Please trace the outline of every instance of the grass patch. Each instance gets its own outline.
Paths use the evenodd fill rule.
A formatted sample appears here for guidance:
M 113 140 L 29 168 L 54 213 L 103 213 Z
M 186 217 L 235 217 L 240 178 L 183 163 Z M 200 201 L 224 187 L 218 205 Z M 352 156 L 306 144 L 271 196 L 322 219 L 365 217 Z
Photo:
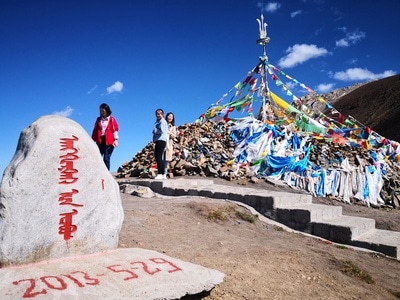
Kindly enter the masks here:
M 239 211 L 236 211 L 236 216 L 242 219 L 243 220 L 253 224 L 254 223 L 258 220 L 258 215 L 254 215 L 252 214 Z
M 348 249 L 346 246 L 342 245 L 337 245 L 336 243 L 335 247 L 339 249 Z
M 344 274 L 361 279 L 363 281 L 369 284 L 373 284 L 375 282 L 374 281 L 371 276 L 354 264 L 353 262 L 349 261 L 342 261 L 343 266 L 341 270 Z
M 222 221 L 226 219 L 226 217 L 223 211 L 218 209 L 216 210 L 212 210 L 208 213 L 207 218 L 209 220 L 218 220 Z
M 277 231 L 279 231 L 282 232 L 286 230 L 282 227 L 278 226 L 274 226 L 274 229 Z
M 207 219 L 211 221 L 226 221 L 232 219 L 239 218 L 244 221 L 254 224 L 258 219 L 259 217 L 258 215 L 254 215 L 252 214 L 239 209 L 237 205 L 227 205 L 229 206 L 224 206 L 215 208 L 211 208 L 209 207 L 205 210 Z

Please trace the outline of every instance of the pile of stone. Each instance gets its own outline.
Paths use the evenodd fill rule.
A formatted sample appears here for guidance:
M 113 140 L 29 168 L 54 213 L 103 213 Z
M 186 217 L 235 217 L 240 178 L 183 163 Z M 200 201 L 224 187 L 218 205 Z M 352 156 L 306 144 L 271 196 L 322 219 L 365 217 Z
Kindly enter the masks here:
M 234 158 L 232 154 L 234 150 L 234 143 L 229 134 L 229 127 L 227 123 L 223 122 L 217 123 L 211 121 L 207 121 L 203 123 L 188 123 L 177 128 L 177 135 L 174 141 L 174 151 L 173 160 L 169 163 L 168 177 L 198 175 L 208 177 L 219 177 L 229 179 L 235 178 L 233 166 L 229 166 L 231 161 L 233 162 Z M 154 144 L 150 143 L 134 156 L 132 161 L 124 163 L 118 170 L 117 177 L 131 177 L 152 178 L 156 175 L 157 169 L 154 156 Z
M 230 134 L 230 125 L 224 122 L 215 122 L 208 120 L 203 123 L 188 123 L 177 128 L 178 134 L 174 141 L 174 157 L 170 163 L 168 177 L 197 175 L 207 177 L 222 178 L 228 180 L 247 180 L 256 183 L 262 176 L 252 173 L 248 167 L 235 165 L 233 153 L 235 146 Z M 311 163 L 326 169 L 331 168 L 339 168 L 342 161 L 346 158 L 352 166 L 364 166 L 374 164 L 367 150 L 361 147 L 351 147 L 347 145 L 335 144 L 313 138 L 310 142 L 313 146 L 309 158 Z M 151 178 L 156 177 L 157 167 L 154 157 L 154 144 L 150 143 L 136 154 L 131 161 L 125 163 L 118 169 L 117 177 L 122 178 L 130 177 Z M 391 206 L 399 207 L 400 185 L 400 171 L 398 165 L 387 162 L 391 165 L 385 176 L 385 181 L 381 196 L 385 203 Z

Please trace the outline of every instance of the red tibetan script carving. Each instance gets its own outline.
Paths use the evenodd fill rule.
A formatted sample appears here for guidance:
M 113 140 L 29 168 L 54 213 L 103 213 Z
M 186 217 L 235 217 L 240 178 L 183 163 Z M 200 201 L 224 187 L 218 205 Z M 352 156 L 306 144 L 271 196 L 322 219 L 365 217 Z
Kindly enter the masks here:
M 73 233 L 77 230 L 77 226 L 72 224 L 72 216 L 77 214 L 79 212 L 75 209 L 73 209 L 72 212 L 65 213 L 61 213 L 60 216 L 61 217 L 59 223 L 59 234 L 63 235 L 66 241 L 73 237 Z
M 78 160 L 79 156 L 77 155 L 78 151 L 74 146 L 74 142 L 79 140 L 79 138 L 73 135 L 72 138 L 60 138 L 60 144 L 61 148 L 60 151 L 66 151 L 66 154 L 60 156 L 60 167 L 57 169 L 60 173 L 60 177 L 59 184 L 71 184 L 77 182 L 78 178 L 74 176 L 78 174 L 78 170 L 74 168 L 74 161 Z
M 81 207 L 84 205 L 82 204 L 73 203 L 73 195 L 78 193 L 80 192 L 76 189 L 72 189 L 72 191 L 71 192 L 67 192 L 61 193 L 58 195 L 60 196 L 58 200 L 59 201 L 59 205 L 68 205 L 77 207 Z
M 79 138 L 74 135 L 73 134 L 72 138 L 60 138 L 60 144 L 62 148 L 61 147 L 60 151 L 70 150 L 72 149 L 77 151 L 74 147 L 74 142 L 79 140 Z
M 60 152 L 61 152 L 58 171 L 59 171 L 59 184 L 75 184 L 78 180 L 78 169 L 73 165 L 79 158 L 78 152 L 80 151 L 76 148 L 74 143 L 80 139 L 74 135 L 70 138 L 60 138 Z M 72 211 L 59 214 L 60 218 L 59 223 L 58 233 L 63 236 L 64 240 L 67 241 L 73 237 L 73 233 L 77 231 L 77 226 L 73 224 L 73 216 L 79 213 L 77 209 L 72 209 Z M 60 193 L 58 200 L 60 206 L 64 206 L 66 205 L 74 207 L 82 207 L 83 204 L 74 203 L 73 198 L 74 195 L 79 193 L 79 190 L 73 188 L 69 191 Z

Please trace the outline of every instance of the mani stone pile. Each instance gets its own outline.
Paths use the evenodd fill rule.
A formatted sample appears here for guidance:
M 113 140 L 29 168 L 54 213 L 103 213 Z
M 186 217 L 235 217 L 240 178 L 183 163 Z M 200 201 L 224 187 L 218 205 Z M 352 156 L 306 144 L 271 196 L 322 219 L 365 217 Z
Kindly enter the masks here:
M 174 176 L 200 176 L 226 179 L 230 181 L 235 180 L 247 180 L 255 183 L 264 177 L 259 174 L 255 174 L 246 166 L 242 166 L 237 171 L 237 166 L 234 162 L 234 142 L 230 136 L 230 127 L 228 123 L 208 120 L 203 123 L 187 123 L 177 128 L 177 135 L 174 141 L 174 154 L 167 173 L 170 178 Z M 360 147 L 353 147 L 346 145 L 329 143 L 323 140 L 313 138 L 309 141 L 312 145 L 309 159 L 312 164 L 325 169 L 332 168 L 338 169 L 342 160 L 348 157 L 349 165 L 358 166 L 374 165 L 367 149 Z M 118 169 L 116 177 L 121 178 L 133 177 L 146 178 L 154 178 L 157 171 L 154 155 L 154 144 L 150 143 L 135 155 L 131 161 L 125 163 Z M 400 207 L 398 196 L 400 192 L 400 167 L 395 163 L 388 162 L 389 166 L 387 173 L 384 177 L 384 184 L 381 191 L 381 197 L 389 206 Z
M 219 177 L 229 179 L 235 179 L 237 176 L 233 174 L 235 168 L 227 166 L 228 161 L 233 161 L 234 143 L 229 134 L 229 126 L 225 122 L 215 123 L 211 121 L 207 121 L 203 123 L 189 123 L 177 127 L 177 135 L 174 141 L 173 159 L 170 163 L 168 172 L 170 177 L 175 176 L 185 176 L 198 175 L 208 177 Z M 154 178 L 157 168 L 154 156 L 154 144 L 150 143 L 133 157 L 132 161 L 124 163 L 118 170 L 118 177 L 129 177 Z M 239 176 L 244 176 L 247 174 L 241 174 Z

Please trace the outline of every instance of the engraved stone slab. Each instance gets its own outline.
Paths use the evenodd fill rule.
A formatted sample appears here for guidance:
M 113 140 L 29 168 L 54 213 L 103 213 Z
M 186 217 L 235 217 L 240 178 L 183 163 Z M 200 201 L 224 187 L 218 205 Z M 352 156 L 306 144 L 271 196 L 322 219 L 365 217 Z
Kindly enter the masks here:
M 2 300 L 10 300 L 27 298 L 38 299 L 116 299 L 120 300 L 127 299 L 180 299 L 186 295 L 195 295 L 205 291 L 209 291 L 222 281 L 225 275 L 219 271 L 211 269 L 170 257 L 155 251 L 133 248 L 126 248 L 103 253 L 71 258 L 66 258 L 0 269 L 0 288 Z

